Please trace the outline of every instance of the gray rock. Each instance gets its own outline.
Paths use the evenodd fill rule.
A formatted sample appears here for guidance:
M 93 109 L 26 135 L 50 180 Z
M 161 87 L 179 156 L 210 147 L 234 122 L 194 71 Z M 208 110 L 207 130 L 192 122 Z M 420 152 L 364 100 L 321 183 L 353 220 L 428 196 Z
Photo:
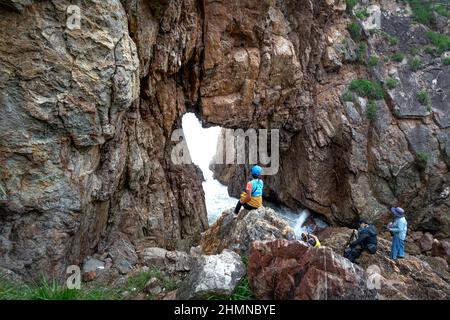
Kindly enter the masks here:
M 13 9 L 20 13 L 22 13 L 26 7 L 31 5 L 32 4 L 32 0 L 0 0 L 0 5 L 4 5 Z
M 266 207 L 262 207 L 258 209 L 249 211 L 242 209 L 237 217 L 236 216 L 233 209 L 226 210 L 210 229 L 205 232 L 202 237 L 201 244 L 203 251 L 207 254 L 216 254 L 222 252 L 223 249 L 231 249 L 244 254 L 248 253 L 251 242 L 258 240 L 290 239 L 295 239 L 295 235 L 294 231 L 286 221 L 278 216 L 273 209 Z
M 167 260 L 166 264 L 169 272 L 183 272 L 191 270 L 192 267 L 194 263 L 195 262 L 193 257 L 189 254 L 185 252 L 181 251 L 170 251 L 166 253 L 166 260 Z
M 84 264 L 82 270 L 84 272 L 95 272 L 99 270 L 104 270 L 105 268 L 105 264 L 104 262 L 94 258 L 89 258 Z
M 109 253 L 113 261 L 114 266 L 118 269 L 121 274 L 126 274 L 130 272 L 135 264 L 138 262 L 138 257 L 133 246 L 128 242 L 124 240 L 121 240 L 117 242 L 110 248 Z
M 159 284 L 159 280 L 156 278 L 152 278 L 148 280 L 148 281 L 145 285 L 144 290 L 146 293 L 151 294 L 157 295 L 157 294 L 161 293 L 162 289 L 160 285 Z
M 231 294 L 235 288 L 237 284 L 245 274 L 245 267 L 238 254 L 229 250 L 224 250 L 221 254 L 217 255 L 203 256 L 198 263 L 185 279 L 177 291 L 177 299 L 185 300 L 192 299 L 203 299 L 211 295 L 225 296 Z
M 168 251 L 164 249 L 156 247 L 151 247 L 149 248 L 145 248 L 142 255 L 142 259 L 144 263 L 148 266 L 156 266 L 161 268 L 165 268 L 166 255 Z

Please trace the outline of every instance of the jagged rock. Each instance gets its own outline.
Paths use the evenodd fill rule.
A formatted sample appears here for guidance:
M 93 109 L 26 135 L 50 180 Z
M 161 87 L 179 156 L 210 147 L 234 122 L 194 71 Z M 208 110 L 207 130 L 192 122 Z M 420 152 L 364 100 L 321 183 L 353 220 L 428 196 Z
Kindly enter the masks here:
M 22 279 L 19 275 L 12 271 L 7 269 L 0 266 L 0 280 L 7 280 L 15 282 L 21 282 L 22 280 Z
M 430 233 L 426 232 L 418 241 L 419 246 L 422 252 L 431 250 L 433 246 L 433 237 Z
M 165 267 L 166 255 L 168 251 L 162 248 L 154 247 L 150 247 L 152 248 L 145 248 L 142 255 L 142 261 L 148 266 Z
M 24 11 L 26 7 L 31 5 L 32 4 L 32 0 L 0 0 L 0 5 L 4 5 L 13 9 L 20 13 L 21 13 Z
M 375 292 L 367 288 L 364 270 L 360 267 L 353 264 L 348 260 L 339 255 L 334 253 L 332 249 L 327 247 L 311 248 L 299 241 L 289 241 L 284 239 L 271 241 L 254 241 L 251 246 L 248 269 L 248 277 L 253 293 L 260 299 L 275 299 L 279 300 L 298 299 L 369 299 L 375 297 Z
M 221 254 L 202 256 L 198 263 L 184 280 L 177 291 L 177 299 L 185 300 L 192 299 L 204 299 L 211 295 L 224 296 L 231 294 L 237 284 L 245 274 L 245 267 L 239 255 L 229 250 L 224 250 Z
M 169 251 L 166 255 L 167 263 L 168 267 L 168 271 L 172 273 L 175 272 L 183 272 L 190 271 L 192 267 L 195 262 L 193 257 L 185 252 L 179 251 Z
M 378 237 L 378 248 L 376 254 L 372 255 L 364 251 L 359 260 L 359 266 L 366 270 L 376 270 L 376 275 L 375 279 L 379 285 L 375 299 L 447 299 L 450 293 L 450 285 L 448 281 L 450 274 L 441 261 L 419 255 L 415 256 L 406 254 L 404 259 L 399 259 L 395 262 L 390 259 L 391 242 L 381 237 Z M 329 228 L 331 232 L 328 230 L 319 235 L 322 244 L 326 246 L 333 247 L 336 253 L 342 253 L 346 244 L 345 240 L 350 234 L 351 230 L 346 228 Z M 405 243 L 406 249 L 409 244 Z M 433 265 L 439 268 L 431 267 Z
M 437 257 L 441 257 L 445 259 L 450 265 L 450 243 L 447 241 L 438 241 L 436 238 L 433 242 L 432 251 L 432 255 Z
M 332 19 L 337 19 L 329 29 L 322 29 L 325 41 L 320 66 L 325 70 L 321 75 L 327 80 L 327 85 L 313 84 L 318 93 L 314 97 L 306 96 L 300 106 L 309 105 L 308 101 L 315 101 L 305 114 L 301 108 L 289 111 L 290 118 L 296 119 L 295 123 L 282 120 L 284 114 L 281 109 L 270 122 L 270 127 L 275 128 L 274 122 L 281 121 L 286 132 L 281 132 L 280 154 L 282 166 L 275 175 L 265 177 L 265 195 L 269 198 L 274 198 L 292 208 L 306 207 L 325 216 L 334 225 L 352 225 L 361 217 L 377 220 L 380 226 L 389 223 L 389 208 L 398 203 L 406 209 L 410 230 L 423 229 L 431 231 L 441 238 L 450 237 L 449 198 L 440 196 L 450 180 L 449 172 L 450 136 L 448 132 L 450 115 L 449 93 L 450 77 L 450 67 L 440 64 L 438 55 L 419 52 L 422 69 L 413 72 L 410 64 L 416 56 L 412 52 L 429 44 L 428 27 L 416 23 L 406 12 L 404 4 L 383 1 L 375 4 L 381 8 L 381 31 L 367 33 L 367 55 L 390 58 L 396 51 L 405 53 L 404 62 L 398 63 L 389 59 L 380 59 L 379 63 L 362 74 L 349 66 L 348 60 L 338 53 L 353 47 L 356 53 L 358 45 L 354 46 L 347 32 L 337 23 L 339 15 L 335 12 Z M 367 79 L 384 84 L 391 77 L 397 81 L 396 88 L 388 89 L 385 98 L 376 102 L 377 116 L 372 122 L 367 117 L 367 99 L 352 93 L 353 102 L 342 101 L 341 95 L 348 90 L 350 81 L 359 78 Z M 212 165 L 215 177 L 228 186 L 229 193 L 237 198 L 248 177 L 249 165 L 224 165 L 219 163 Z M 430 108 L 419 101 L 418 92 L 426 90 L 430 100 Z M 293 44 L 304 48 L 310 45 L 308 35 L 303 35 Z M 300 60 L 311 56 L 300 49 L 297 54 Z M 368 4 L 361 4 L 358 10 L 369 9 Z M 288 17 L 287 25 L 296 28 Z M 371 7 L 369 11 L 379 12 L 378 8 Z M 308 21 L 308 15 L 304 14 L 303 19 Z M 308 70 L 302 70 L 304 78 Z
M 152 278 L 148 280 L 148 281 L 145 285 L 144 290 L 146 293 L 151 294 L 157 295 L 157 294 L 161 293 L 162 289 L 159 284 L 159 280 L 156 278 Z
M 161 298 L 161 300 L 176 300 L 176 298 L 177 290 L 174 290 L 170 291 L 164 294 Z
M 166 270 L 170 273 L 179 272 L 185 272 L 190 271 L 195 261 L 196 257 L 182 251 L 169 251 L 161 248 L 155 247 L 151 247 L 143 250 L 141 257 L 142 262 L 148 266 L 156 267 L 162 270 Z
M 244 254 L 248 253 L 250 247 L 250 243 L 257 240 L 265 240 L 281 238 L 288 239 L 295 239 L 295 235 L 293 230 L 286 221 L 278 217 L 272 208 L 262 207 L 258 209 L 249 211 L 242 209 L 237 217 L 232 209 L 226 210 L 213 226 L 202 235 L 201 245 L 203 250 L 206 254 L 215 254 L 219 253 L 224 249 L 230 249 Z
M 415 72 L 410 71 L 411 49 L 428 45 L 427 29 L 402 13 L 404 5 L 386 1 L 381 3 L 382 31 L 400 39 L 393 46 L 383 33 L 367 34 L 369 54 L 387 58 L 398 50 L 407 53 L 403 63 L 382 60 L 376 68 L 362 68 L 356 62 L 359 46 L 348 35 L 344 0 L 314 1 L 225 1 L 205 0 L 142 1 L 128 0 L 85 1 L 80 3 L 81 29 L 67 28 L 69 0 L 53 1 L 2 0 L 0 14 L 0 102 L 1 107 L 0 158 L 0 265 L 30 278 L 42 273 L 64 276 L 67 263 L 78 264 L 97 250 L 103 253 L 121 239 L 132 245 L 145 241 L 145 246 L 186 251 L 200 241 L 200 235 L 208 226 L 200 173 L 193 164 L 180 165 L 170 161 L 175 141 L 171 140 L 173 131 L 181 128 L 181 116 L 190 111 L 197 113 L 205 126 L 218 125 L 230 128 L 261 128 L 280 129 L 280 167 L 275 175 L 265 177 L 265 195 L 292 208 L 306 207 L 325 216 L 331 224 L 351 225 L 361 216 L 379 217 L 380 225 L 390 219 L 383 214 L 395 203 L 404 204 L 411 229 L 430 230 L 438 238 L 450 238 L 449 197 L 440 196 L 449 184 L 450 145 L 449 68 L 434 54 L 420 53 L 424 68 Z M 384 83 L 391 76 L 398 80 L 398 85 L 376 104 L 378 111 L 374 122 L 367 119 L 367 103 L 344 104 L 341 97 L 352 79 L 365 78 Z M 238 196 L 248 177 L 245 166 L 216 167 L 216 175 L 229 186 L 230 194 Z M 431 110 L 418 102 L 416 92 L 427 89 L 431 103 Z M 114 261 L 125 273 L 134 262 L 115 257 Z M 419 152 L 429 160 L 418 166 Z
M 83 265 L 82 271 L 82 275 L 83 281 L 91 281 L 97 278 L 98 274 L 105 270 L 105 264 L 104 262 L 94 258 L 89 258 Z
M 138 262 L 138 256 L 134 248 L 131 244 L 123 240 L 116 243 L 110 248 L 109 253 L 113 261 L 114 266 L 118 269 L 121 274 L 125 274 L 129 273 L 132 269 L 134 265 Z

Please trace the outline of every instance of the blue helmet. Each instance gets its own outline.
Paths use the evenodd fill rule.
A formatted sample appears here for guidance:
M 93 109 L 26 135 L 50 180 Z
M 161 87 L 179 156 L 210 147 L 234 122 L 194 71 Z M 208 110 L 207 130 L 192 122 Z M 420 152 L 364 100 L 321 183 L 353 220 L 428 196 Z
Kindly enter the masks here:
M 260 166 L 256 165 L 254 166 L 253 166 L 251 170 L 251 174 L 255 176 L 260 176 L 262 171 L 262 168 Z

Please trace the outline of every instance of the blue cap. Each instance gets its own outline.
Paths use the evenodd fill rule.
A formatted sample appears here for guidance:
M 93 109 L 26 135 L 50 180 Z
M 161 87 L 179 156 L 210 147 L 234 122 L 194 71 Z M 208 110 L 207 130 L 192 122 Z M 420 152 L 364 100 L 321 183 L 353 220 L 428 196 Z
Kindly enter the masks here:
M 262 169 L 260 166 L 256 165 L 252 167 L 251 172 L 252 175 L 259 176 L 261 175 Z
M 391 208 L 391 212 L 395 215 L 393 216 L 400 217 L 404 216 L 404 210 L 400 207 L 395 207 Z

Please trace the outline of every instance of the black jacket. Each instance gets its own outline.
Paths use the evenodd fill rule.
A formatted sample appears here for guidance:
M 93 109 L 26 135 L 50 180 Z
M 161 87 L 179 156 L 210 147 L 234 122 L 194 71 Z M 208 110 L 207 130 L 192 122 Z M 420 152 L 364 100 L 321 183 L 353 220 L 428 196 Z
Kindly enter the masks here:
M 358 245 L 362 245 L 364 247 L 370 244 L 377 246 L 377 231 L 374 225 L 370 225 L 364 228 L 360 228 L 358 231 L 358 239 L 349 244 L 351 248 L 352 248 Z

